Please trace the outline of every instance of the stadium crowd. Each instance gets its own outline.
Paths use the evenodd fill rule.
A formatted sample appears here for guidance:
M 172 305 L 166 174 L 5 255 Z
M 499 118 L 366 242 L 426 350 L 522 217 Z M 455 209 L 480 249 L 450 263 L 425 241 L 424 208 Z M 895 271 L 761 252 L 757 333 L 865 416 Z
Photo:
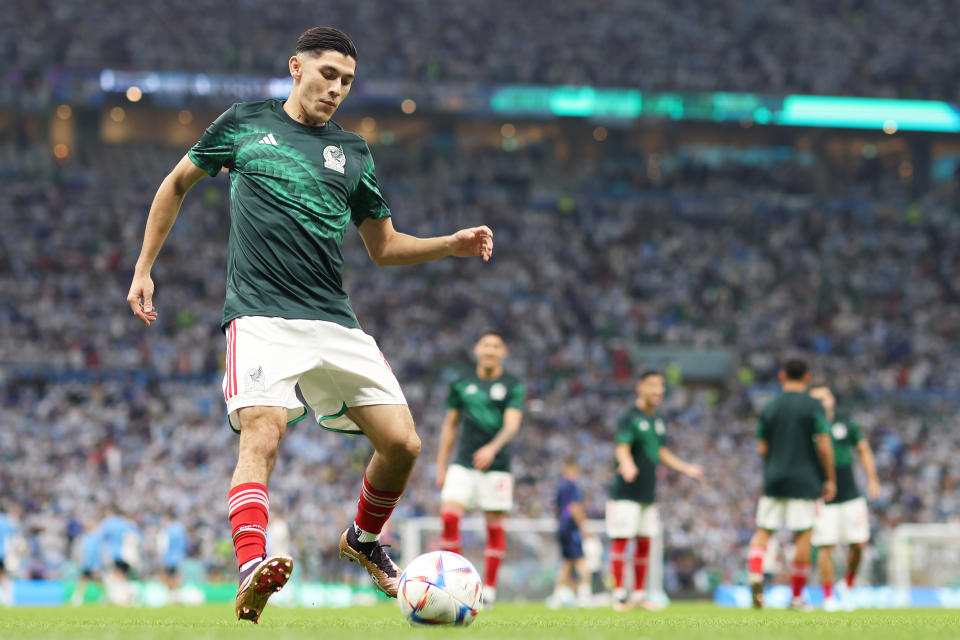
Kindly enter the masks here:
M 479 12 L 473 4 L 414 0 L 385 0 L 320 5 L 302 0 L 262 3 L 245 0 L 172 0 L 163 4 L 129 3 L 121 7 L 109 0 L 78 3 L 14 0 L 0 18 L 0 77 L 19 92 L 43 92 L 43 78 L 51 69 L 99 71 L 104 67 L 149 70 L 192 70 L 200 72 L 286 74 L 283 56 L 306 25 L 323 24 L 342 28 L 358 43 L 363 77 L 419 82 L 584 84 L 633 87 L 648 91 L 730 91 L 843 95 L 959 100 L 955 78 L 960 69 L 955 52 L 960 44 L 955 3 L 951 0 L 921 0 L 908 4 L 892 0 L 845 0 L 798 3 L 733 0 L 682 3 L 638 3 L 627 0 L 570 0 L 552 3 L 523 3 L 489 0 Z
M 345 240 L 346 286 L 365 329 L 376 337 L 403 385 L 424 442 L 423 455 L 394 519 L 438 513 L 433 464 L 446 389 L 458 367 L 470 367 L 469 349 L 482 328 L 502 327 L 512 348 L 507 367 L 528 381 L 526 420 L 514 448 L 518 516 L 550 515 L 560 461 L 575 452 L 581 460 L 588 514 L 600 517 L 612 471 L 613 419 L 631 402 L 634 376 L 645 366 L 629 345 L 654 343 L 686 348 L 726 348 L 738 366 L 721 385 L 684 381 L 682 371 L 671 373 L 666 405 L 672 450 L 707 468 L 707 486 L 666 474 L 660 492 L 665 520 L 668 587 L 689 589 L 709 574 L 729 581 L 740 572 L 760 483 L 753 417 L 774 382 L 779 359 L 790 349 L 804 353 L 841 394 L 841 406 L 863 426 L 875 447 L 884 494 L 874 507 L 877 540 L 901 521 L 942 521 L 960 514 L 960 413 L 944 399 L 960 385 L 957 291 L 960 260 L 960 221 L 935 190 L 915 201 L 896 182 L 871 179 L 815 189 L 804 162 L 708 167 L 682 151 L 661 159 L 657 168 L 628 150 L 565 161 L 544 143 L 517 150 L 439 150 L 432 145 L 375 146 L 378 172 L 399 229 L 426 236 L 485 222 L 497 233 L 493 262 L 445 261 L 401 269 L 373 268 L 355 232 Z M 225 502 L 236 440 L 226 424 L 219 385 L 224 338 L 219 328 L 228 223 L 227 180 L 203 181 L 191 192 L 154 271 L 160 322 L 147 330 L 132 318 L 124 301 L 151 195 L 182 150 L 126 146 L 88 146 L 74 163 L 55 166 L 38 146 L 0 146 L 0 207 L 9 217 L 0 240 L 0 497 L 8 511 L 23 510 L 21 531 L 31 540 L 23 574 L 63 576 L 76 532 L 114 506 L 145 530 L 142 575 L 156 568 L 151 540 L 169 511 L 189 527 L 192 553 L 212 576 L 234 576 Z M 356 577 L 350 565 L 335 559 L 338 534 L 353 515 L 356 479 L 371 449 L 365 440 L 327 433 L 307 420 L 287 435 L 271 485 L 271 512 L 286 519 L 302 576 L 328 580 Z M 541 538 L 513 543 L 513 557 L 526 544 L 551 557 L 555 550 Z

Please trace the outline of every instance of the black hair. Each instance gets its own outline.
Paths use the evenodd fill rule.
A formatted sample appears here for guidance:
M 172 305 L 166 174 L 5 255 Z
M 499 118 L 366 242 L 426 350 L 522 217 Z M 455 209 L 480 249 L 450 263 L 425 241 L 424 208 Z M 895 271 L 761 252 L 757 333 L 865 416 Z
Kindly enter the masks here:
M 652 369 L 647 369 L 640 374 L 639 379 L 642 382 L 648 378 L 654 376 L 658 376 L 663 377 L 663 373 L 658 370 Z
M 301 34 L 297 40 L 295 51 L 298 54 L 307 52 L 319 54 L 323 51 L 330 50 L 358 59 L 357 50 L 355 44 L 344 32 L 332 27 L 314 27 Z
M 802 381 L 808 373 L 808 367 L 806 362 L 799 358 L 792 358 L 787 360 L 783 367 L 784 374 L 788 380 L 795 381 Z
M 488 329 L 480 333 L 478 338 L 478 342 L 485 337 L 489 336 L 493 336 L 498 337 L 506 345 L 506 340 L 502 332 L 498 330 L 494 329 Z

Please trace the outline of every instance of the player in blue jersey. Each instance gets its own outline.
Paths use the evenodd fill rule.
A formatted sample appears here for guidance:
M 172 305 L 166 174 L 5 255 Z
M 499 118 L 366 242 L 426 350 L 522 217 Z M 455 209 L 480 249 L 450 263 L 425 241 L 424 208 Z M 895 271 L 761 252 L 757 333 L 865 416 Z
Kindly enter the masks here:
M 90 582 L 101 582 L 103 543 L 101 532 L 92 519 L 85 523 L 83 532 L 76 543 L 79 547 L 81 575 L 75 586 L 73 595 L 71 599 L 72 604 L 79 605 L 84 602 L 87 587 Z
M 588 605 L 591 595 L 590 576 L 587 571 L 583 548 L 583 540 L 589 536 L 585 526 L 587 520 L 580 489 L 577 483 L 579 472 L 579 466 L 575 459 L 567 459 L 564 463 L 562 472 L 563 476 L 558 486 L 556 495 L 557 535 L 561 553 L 561 564 L 554 593 L 548 603 L 552 606 Z
M 9 577 L 8 563 L 11 562 L 7 552 L 13 545 L 14 540 L 19 532 L 17 521 L 16 507 L 10 509 L 5 513 L 0 513 L 0 605 L 11 605 L 13 600 L 12 582 Z
M 142 536 L 140 529 L 134 521 L 111 508 L 99 526 L 103 546 L 111 563 L 106 582 L 108 597 L 112 602 L 119 604 L 130 604 L 132 600 L 130 581 L 140 560 L 140 547 Z
M 371 152 L 363 138 L 346 131 L 331 119 L 352 88 L 359 58 L 354 43 L 340 30 L 318 26 L 302 33 L 287 64 L 293 82 L 288 98 L 236 104 L 223 113 L 163 181 L 153 201 L 127 300 L 133 314 L 148 326 L 157 319 L 151 270 L 188 190 L 204 176 L 214 176 L 227 166 L 231 184 L 226 296 L 221 324 L 228 345 L 223 390 L 231 425 L 240 434 L 238 459 L 228 494 L 228 512 L 240 575 L 235 607 L 238 618 L 257 622 L 271 594 L 284 587 L 293 569 L 293 559 L 285 553 L 267 557 L 265 544 L 269 513 L 268 485 L 287 426 L 307 416 L 297 390 L 327 429 L 366 434 L 375 450 L 361 484 L 355 521 L 340 535 L 340 555 L 361 564 L 385 595 L 396 597 L 400 571 L 379 541 L 380 533 L 403 492 L 422 446 L 401 387 L 374 339 L 362 330 L 343 287 L 343 237 L 349 223 L 355 225 L 372 261 L 378 265 L 409 265 L 449 257 L 490 257 L 493 249 L 492 231 L 486 225 L 464 229 L 447 236 L 420 238 L 397 231 L 378 183 Z
M 163 580 L 173 594 L 180 586 L 180 566 L 186 558 L 188 553 L 188 536 L 186 526 L 175 518 L 169 513 L 165 519 L 164 525 L 159 534 L 158 547 L 161 557 L 161 562 L 163 569 Z

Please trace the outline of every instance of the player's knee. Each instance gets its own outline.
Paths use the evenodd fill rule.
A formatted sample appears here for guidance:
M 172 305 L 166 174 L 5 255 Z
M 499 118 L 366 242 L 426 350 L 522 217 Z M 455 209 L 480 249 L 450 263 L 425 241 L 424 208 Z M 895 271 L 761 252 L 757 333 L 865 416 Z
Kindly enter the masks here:
M 407 434 L 392 441 L 383 453 L 392 463 L 401 466 L 412 466 L 419 455 L 421 448 L 421 442 L 419 436 L 412 431 Z

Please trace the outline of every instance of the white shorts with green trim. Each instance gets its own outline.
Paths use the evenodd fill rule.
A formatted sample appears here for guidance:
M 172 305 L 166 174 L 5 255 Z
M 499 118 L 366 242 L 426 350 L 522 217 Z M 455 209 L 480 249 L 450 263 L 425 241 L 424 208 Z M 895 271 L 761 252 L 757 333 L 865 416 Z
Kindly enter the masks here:
M 775 498 L 763 495 L 759 500 L 756 515 L 756 527 L 772 531 L 776 531 L 785 528 L 791 531 L 804 531 L 813 528 L 819 510 L 822 506 L 821 501 L 813 499 Z
M 844 545 L 864 543 L 869 540 L 870 532 L 867 501 L 862 496 L 857 498 L 840 503 L 823 505 L 815 523 L 812 542 L 816 546 L 823 546 Z
M 226 330 L 226 369 L 222 385 L 232 430 L 240 432 L 239 409 L 254 406 L 279 406 L 288 409 L 288 425 L 303 419 L 308 412 L 295 394 L 298 386 L 305 401 L 314 411 L 321 426 L 329 430 L 359 434 L 360 428 L 345 415 L 348 408 L 375 405 L 407 405 L 401 387 L 373 338 L 360 329 L 348 328 L 329 321 L 255 316 L 245 316 L 231 321 Z
M 468 511 L 476 509 L 487 511 L 507 512 L 513 509 L 513 493 L 514 483 L 512 474 L 505 471 L 482 471 L 456 464 L 448 466 L 441 494 L 441 503 L 454 502 L 460 504 Z
M 605 527 L 607 536 L 612 539 L 628 539 L 638 537 L 654 537 L 658 535 L 660 523 L 658 505 L 654 503 L 642 503 L 631 500 L 607 500 L 605 507 Z

